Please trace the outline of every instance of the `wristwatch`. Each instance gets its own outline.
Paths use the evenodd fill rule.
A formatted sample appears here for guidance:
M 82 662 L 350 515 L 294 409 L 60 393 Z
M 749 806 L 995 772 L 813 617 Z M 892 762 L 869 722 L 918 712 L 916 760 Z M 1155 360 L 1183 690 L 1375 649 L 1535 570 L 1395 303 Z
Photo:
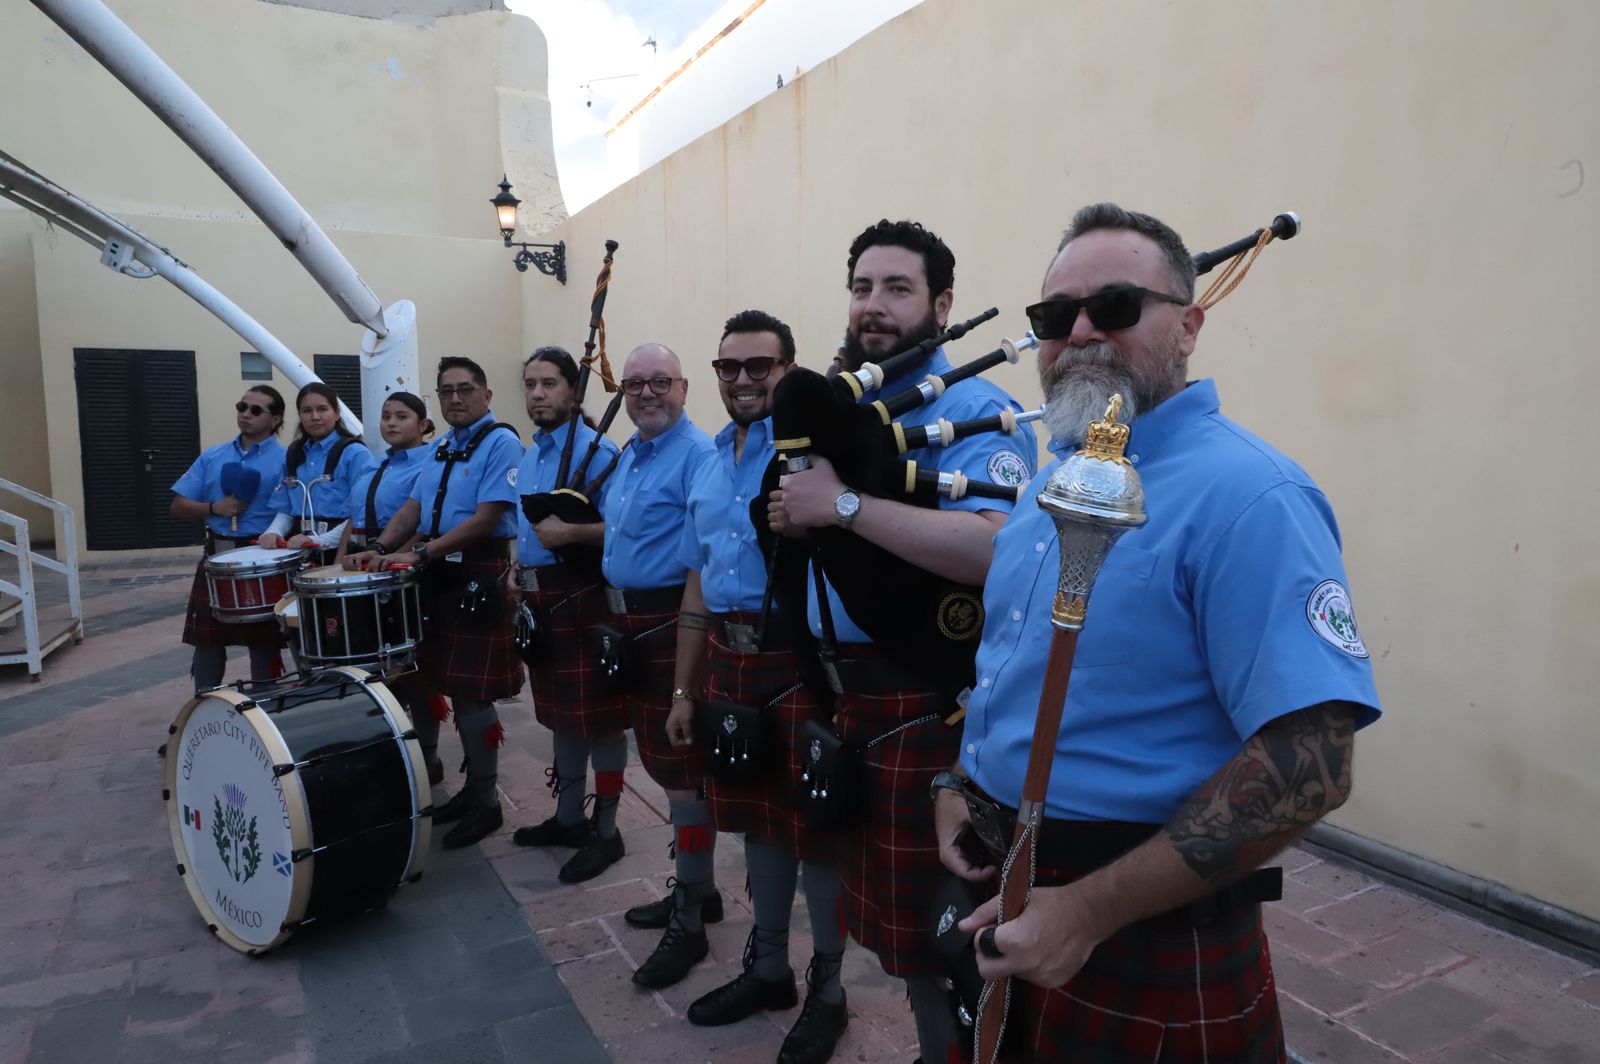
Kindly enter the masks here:
M 860 510 L 860 496 L 856 491 L 847 489 L 838 496 L 835 503 L 836 522 L 838 526 L 846 530 L 850 530 Z
M 389 552 L 389 548 L 384 545 L 381 541 L 375 539 L 369 545 L 369 549 L 381 556 L 386 556 Z
M 427 543 L 423 542 L 415 545 L 412 550 L 417 557 L 419 565 L 425 565 L 428 561 Z
M 946 789 L 962 793 L 967 778 L 952 770 L 947 769 L 939 772 L 932 779 L 930 787 L 930 798 L 937 800 L 939 790 Z
M 683 700 L 688 700 L 693 701 L 692 697 L 688 691 L 680 687 L 675 687 L 671 694 L 672 701 Z

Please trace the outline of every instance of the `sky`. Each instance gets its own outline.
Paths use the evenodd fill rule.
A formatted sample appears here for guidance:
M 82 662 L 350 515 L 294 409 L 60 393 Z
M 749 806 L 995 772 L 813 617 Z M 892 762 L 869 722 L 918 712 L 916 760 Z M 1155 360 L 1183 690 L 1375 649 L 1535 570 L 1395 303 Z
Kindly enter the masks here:
M 605 118 L 620 100 L 635 100 L 666 74 L 665 61 L 686 37 L 723 6 L 724 0 L 507 0 L 508 9 L 534 19 L 548 39 L 549 82 L 555 153 L 568 212 L 575 212 L 606 191 Z M 657 44 L 653 50 L 644 43 L 653 38 Z

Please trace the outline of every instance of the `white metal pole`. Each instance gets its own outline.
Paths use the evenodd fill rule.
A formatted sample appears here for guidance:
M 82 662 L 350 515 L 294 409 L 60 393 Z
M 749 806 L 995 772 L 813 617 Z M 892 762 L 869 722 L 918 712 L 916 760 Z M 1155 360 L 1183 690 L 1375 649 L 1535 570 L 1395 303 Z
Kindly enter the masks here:
M 239 196 L 313 276 L 351 322 L 365 325 L 380 336 L 388 332 L 381 302 L 308 213 L 226 124 L 148 45 L 99 0 L 32 0 L 36 7 L 53 20 L 167 124 Z
M 313 370 L 256 320 L 163 248 L 132 228 L 0 152 L 0 195 L 53 220 L 59 217 L 67 220 L 78 236 L 92 243 L 118 239 L 132 249 L 133 258 L 170 282 L 225 323 L 273 364 L 297 389 L 319 379 Z M 362 424 L 341 400 L 340 409 L 343 422 L 353 433 L 362 434 Z

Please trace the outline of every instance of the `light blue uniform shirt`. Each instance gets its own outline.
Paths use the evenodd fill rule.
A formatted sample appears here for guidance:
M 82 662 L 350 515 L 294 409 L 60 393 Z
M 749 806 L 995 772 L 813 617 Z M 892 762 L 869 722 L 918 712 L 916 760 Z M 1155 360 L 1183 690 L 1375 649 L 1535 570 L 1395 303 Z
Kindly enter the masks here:
M 676 423 L 650 441 L 641 441 L 637 434 L 630 440 L 612 477 L 606 483 L 600 507 L 606 523 L 602 567 L 607 584 L 627 590 L 640 590 L 675 586 L 684 582 L 685 567 L 679 553 L 690 485 L 702 461 L 715 450 L 711 438 L 682 414 Z
M 1010 434 L 1000 432 L 976 434 L 946 446 L 914 449 L 902 456 L 923 468 L 961 472 L 971 479 L 1020 487 L 1036 468 L 1038 449 L 1031 423 Z M 955 422 L 996 415 L 1005 407 L 1021 413 L 1022 408 L 1001 389 L 980 377 L 957 383 L 936 398 L 896 419 L 907 425 L 931 424 L 942 418 Z M 941 347 L 920 365 L 887 379 L 878 394 L 882 399 L 915 385 L 928 376 L 942 374 L 953 368 Z M 842 643 L 871 643 L 870 637 L 850 618 L 830 583 L 829 595 L 837 640 Z M 1010 512 L 1013 504 L 1000 500 L 971 496 L 955 501 L 943 497 L 938 505 L 944 510 Z M 822 630 L 813 581 L 808 581 L 808 615 L 812 633 L 820 638 Z
M 301 464 L 294 470 L 280 470 L 269 504 L 274 512 L 288 514 L 305 520 L 310 516 L 305 509 L 306 493 L 303 486 L 309 487 L 312 512 L 318 522 L 351 516 L 349 509 L 352 486 L 355 480 L 372 472 L 378 464 L 359 438 L 344 450 L 330 480 L 313 483 L 323 476 L 329 453 L 344 438 L 336 431 L 317 441 L 306 440 Z M 301 486 L 291 486 L 282 482 L 285 475 L 299 479 Z
M 1357 725 L 1369 724 L 1380 712 L 1370 663 L 1350 610 L 1335 518 L 1326 498 L 1300 467 L 1220 414 L 1215 385 L 1198 381 L 1133 423 L 1127 454 L 1143 481 L 1148 522 L 1118 539 L 1098 577 L 1077 649 L 1045 810 L 1048 817 L 1161 823 L 1261 727 L 1278 716 L 1333 699 L 1365 706 Z M 1059 566 L 1055 526 L 1035 500 L 1060 458 L 1034 479 L 997 539 L 985 591 L 986 618 L 963 740 L 961 763 L 983 790 L 1014 807 L 1021 792 L 1051 634 L 1050 617 Z
M 518 490 L 523 496 L 548 492 L 555 489 L 561 454 L 571 429 L 569 423 L 551 432 L 537 431 L 521 462 L 518 472 Z M 540 567 L 556 564 L 557 557 L 542 545 L 525 516 L 519 516 L 517 559 L 520 565 L 527 567 Z M 574 478 L 591 442 L 597 435 L 597 431 L 581 419 L 577 422 L 568 479 Z M 611 440 L 601 437 L 600 445 L 584 474 L 585 481 L 592 481 L 606 468 L 619 449 Z
M 705 607 L 713 613 L 760 610 L 766 589 L 766 564 L 750 514 L 750 501 L 761 494 L 762 479 L 775 455 L 770 417 L 748 426 L 742 457 L 736 462 L 734 456 L 736 426 L 731 422 L 714 437 L 715 454 L 701 463 L 690 488 L 688 500 L 688 521 L 684 524 L 680 554 L 681 567 L 699 572 Z
M 487 432 L 469 461 L 453 463 L 438 527 L 434 527 L 433 512 L 440 482 L 447 463 L 437 458 L 442 449 L 463 449 L 479 429 L 496 421 L 491 410 L 483 418 L 464 429 L 454 429 L 435 445 L 433 454 L 425 455 L 410 494 L 420 504 L 419 533 L 425 537 L 435 537 L 454 528 L 473 516 L 481 503 L 496 502 L 509 504 L 488 538 L 509 539 L 517 535 L 518 469 L 524 449 L 516 432 L 500 429 Z
M 409 498 L 414 484 L 426 461 L 432 458 L 433 444 L 425 443 L 412 448 L 400 450 L 390 449 L 386 457 L 388 464 L 384 467 L 373 502 L 373 507 L 376 524 L 374 528 L 366 529 L 368 492 L 379 467 L 375 465 L 372 470 L 359 476 L 353 481 L 348 512 L 352 520 L 352 528 L 375 537 Z
M 286 448 L 273 436 L 244 449 L 238 436 L 232 440 L 209 448 L 200 455 L 182 477 L 171 486 L 175 493 L 191 501 L 213 503 L 227 497 L 221 486 L 221 471 L 226 464 L 237 463 L 260 474 L 260 486 L 245 510 L 238 515 L 238 529 L 232 529 L 232 519 L 226 516 L 207 517 L 206 525 L 215 535 L 230 539 L 254 538 L 267 529 L 274 512 L 269 503 L 273 486 L 283 475 Z

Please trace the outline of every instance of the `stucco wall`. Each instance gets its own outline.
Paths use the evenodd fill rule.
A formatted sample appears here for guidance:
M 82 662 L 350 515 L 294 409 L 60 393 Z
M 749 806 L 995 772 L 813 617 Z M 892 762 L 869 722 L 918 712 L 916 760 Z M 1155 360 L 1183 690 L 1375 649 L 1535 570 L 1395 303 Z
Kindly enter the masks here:
M 1599 918 L 1599 683 L 1600 561 L 1593 530 L 1600 513 L 1589 457 L 1600 452 L 1600 425 L 1588 409 L 1600 388 L 1588 314 L 1600 268 L 1600 200 L 1585 170 L 1599 166 L 1600 6 L 1573 0 L 1516 5 L 1455 0 L 1200 4 L 1107 0 L 1060 4 L 928 0 L 559 226 L 577 264 L 570 288 L 528 287 L 523 343 L 581 340 L 591 274 L 606 236 L 620 241 L 607 316 L 615 352 L 647 338 L 673 344 L 689 361 L 691 414 L 709 428 L 724 421 L 707 362 L 728 313 L 761 305 L 793 323 L 806 364 L 823 366 L 843 331 L 845 246 L 879 216 L 919 218 L 943 234 L 958 254 L 956 316 L 999 304 L 1003 317 L 959 346 L 966 359 L 1019 332 L 1061 228 L 1077 205 L 1109 197 L 1168 218 L 1198 250 L 1231 240 L 1289 207 L 1304 213 L 1306 234 L 1267 253 L 1240 290 L 1210 315 L 1192 373 L 1217 377 L 1226 411 L 1306 465 L 1337 507 L 1360 622 L 1388 713 L 1359 743 L 1356 797 L 1335 819 L 1367 835 Z M 1028 404 L 1039 398 L 1031 366 L 997 375 Z
M 31 241 L 31 232 L 45 224 L 28 215 L 0 210 L 0 366 L 6 367 L 5 386 L 0 389 L 0 477 L 47 495 L 50 487 L 45 405 L 40 401 L 42 386 Z M 0 491 L 0 508 L 28 520 L 31 535 L 40 539 L 54 538 L 48 510 L 22 501 L 19 497 Z M 0 538 L 13 539 L 10 528 L 0 528 Z M 11 572 L 9 559 L 0 565 L 0 571 Z M 58 232 L 52 239 L 77 242 Z

